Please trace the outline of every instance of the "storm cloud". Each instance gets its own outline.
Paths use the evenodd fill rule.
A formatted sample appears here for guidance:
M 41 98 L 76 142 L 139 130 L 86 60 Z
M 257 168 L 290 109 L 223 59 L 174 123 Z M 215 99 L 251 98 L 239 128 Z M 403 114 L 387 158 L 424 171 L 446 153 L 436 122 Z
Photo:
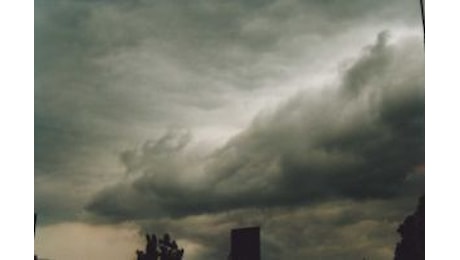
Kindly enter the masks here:
M 379 33 L 376 43 L 366 48 L 363 53 L 344 74 L 339 87 L 314 92 L 300 93 L 274 110 L 261 113 L 248 128 L 233 138 L 225 145 L 201 160 L 188 158 L 184 148 L 190 134 L 169 133 L 154 143 L 147 143 L 138 151 L 127 151 L 121 156 L 128 170 L 137 169 L 139 175 L 134 180 L 118 184 L 99 193 L 89 205 L 89 210 L 100 215 L 116 219 L 132 219 L 156 216 L 181 216 L 245 208 L 301 205 L 333 199 L 381 199 L 418 194 L 423 191 L 423 176 L 416 173 L 416 168 L 424 163 L 424 94 L 423 61 L 417 39 L 409 39 L 393 44 L 387 43 L 388 33 Z
M 38 255 L 50 259 L 65 255 L 71 259 L 81 259 L 76 250 L 72 256 L 51 244 L 66 238 L 66 231 L 93 235 L 102 241 L 88 251 L 87 259 L 111 258 L 104 241 L 117 234 L 129 240 L 117 255 L 125 258 L 140 243 L 144 232 L 169 232 L 185 247 L 187 259 L 226 259 L 228 251 L 228 233 L 231 228 L 253 225 L 262 225 L 263 259 L 359 259 L 366 256 L 376 259 L 389 259 L 398 237 L 395 231 L 400 221 L 413 210 L 416 199 L 424 190 L 424 66 L 422 30 L 418 2 L 365 0 L 339 1 L 318 0 L 222 1 L 217 0 L 175 1 L 37 0 L 35 4 L 35 176 L 35 210 L 38 214 Z

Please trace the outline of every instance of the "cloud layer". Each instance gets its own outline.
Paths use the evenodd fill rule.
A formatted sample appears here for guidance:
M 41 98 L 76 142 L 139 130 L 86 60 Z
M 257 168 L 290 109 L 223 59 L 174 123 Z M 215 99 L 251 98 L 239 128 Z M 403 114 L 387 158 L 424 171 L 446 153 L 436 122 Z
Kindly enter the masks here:
M 389 259 L 397 237 L 395 227 L 413 208 L 415 199 L 424 189 L 424 66 L 420 15 L 417 2 L 364 0 L 342 1 L 293 0 L 247 1 L 137 1 L 38 0 L 35 4 L 35 211 L 39 213 L 39 224 L 52 231 L 53 239 L 66 238 L 66 230 L 73 232 L 81 227 L 83 232 L 104 236 L 102 225 L 110 229 L 110 234 L 127 234 L 119 224 L 133 223 L 131 232 L 171 232 L 186 249 L 187 259 L 225 259 L 228 248 L 228 233 L 231 228 L 249 225 L 262 225 L 264 259 L 359 259 L 366 256 L 376 259 Z M 43 257 L 58 258 L 63 252 L 40 240 Z M 91 251 L 97 254 L 103 253 L 102 246 Z M 128 257 L 130 248 L 117 255 Z
M 423 177 L 416 174 L 416 168 L 424 163 L 424 93 L 423 65 L 417 43 L 408 40 L 404 43 L 387 44 L 387 33 L 381 33 L 374 45 L 368 47 L 360 58 L 344 73 L 342 82 L 338 88 L 300 93 L 272 111 L 261 113 L 248 128 L 233 138 L 221 148 L 202 160 L 188 158 L 184 149 L 190 133 L 170 133 L 153 143 L 146 143 L 139 151 L 126 151 L 121 157 L 129 171 L 139 171 L 138 177 L 102 191 L 88 206 L 89 210 L 103 216 L 118 219 L 134 219 L 152 216 L 181 216 L 245 208 L 301 205 L 333 199 L 384 199 L 422 192 Z

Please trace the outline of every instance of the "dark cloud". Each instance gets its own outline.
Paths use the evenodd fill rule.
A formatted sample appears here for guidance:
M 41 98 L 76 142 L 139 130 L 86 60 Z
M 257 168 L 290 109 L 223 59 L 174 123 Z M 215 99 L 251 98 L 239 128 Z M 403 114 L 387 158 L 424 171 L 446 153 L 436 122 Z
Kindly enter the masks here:
M 364 0 L 344 1 L 289 0 L 275 1 L 137 1 L 39 0 L 35 4 L 35 209 L 39 214 L 39 223 L 45 225 L 78 219 L 90 222 L 133 221 L 147 231 L 168 232 L 192 245 L 191 259 L 224 259 L 228 250 L 228 232 L 232 227 L 263 224 L 263 259 L 359 259 L 365 255 L 375 259 L 388 259 L 388 253 L 395 240 L 391 235 L 395 226 L 411 209 L 410 200 L 423 190 L 424 176 L 420 172 L 424 159 L 424 114 L 422 29 L 417 2 Z M 349 60 L 367 42 L 373 41 L 376 33 L 387 28 L 397 35 L 396 40 L 383 33 L 355 59 Z M 341 77 L 337 79 L 334 69 L 341 60 Z M 361 234 L 351 246 L 351 234 Z M 296 230 L 300 241 L 289 239 Z M 405 35 L 415 35 L 416 39 L 406 39 Z
M 107 156 L 104 147 L 115 151 L 157 135 L 165 128 L 178 125 L 193 129 L 201 127 L 231 129 L 241 129 L 252 115 L 247 110 L 255 111 L 261 108 L 251 97 L 259 96 L 262 104 L 272 93 L 269 88 L 306 71 L 313 75 L 329 55 L 338 55 L 339 51 L 331 53 L 333 43 L 343 40 L 334 38 L 336 34 L 346 34 L 348 29 L 372 24 L 359 19 L 369 16 L 377 22 L 384 13 L 389 21 L 397 23 L 402 19 L 411 24 L 418 22 L 419 15 L 413 15 L 415 8 L 408 8 L 411 2 L 393 1 L 391 5 L 380 1 L 355 1 L 348 3 L 313 1 L 199 1 L 192 4 L 185 1 L 84 1 L 70 0 L 58 1 L 40 0 L 35 5 L 35 140 L 37 175 L 55 173 L 72 175 L 74 171 L 68 168 L 69 161 L 77 160 L 93 168 L 102 168 L 98 161 Z M 400 9 L 408 10 L 404 15 L 398 13 Z M 305 61 L 312 66 L 298 66 Z M 330 46 L 329 50 L 323 50 L 321 46 Z
M 263 114 L 256 118 L 250 127 L 235 137 L 201 163 L 184 158 L 181 142 L 186 136 L 176 135 L 178 149 L 162 146 L 163 141 L 172 139 L 170 135 L 160 139 L 148 149 L 143 148 L 137 156 L 130 158 L 144 167 L 139 177 L 103 191 L 87 206 L 90 211 L 105 217 L 117 219 L 135 219 L 156 216 L 184 216 L 208 212 L 216 212 L 241 208 L 299 205 L 333 199 L 348 198 L 359 200 L 405 196 L 423 191 L 423 176 L 414 176 L 416 167 L 424 163 L 424 80 L 420 44 L 413 40 L 398 44 L 388 44 L 386 34 L 380 34 L 376 43 L 365 50 L 362 57 L 355 62 L 344 75 L 342 85 L 336 90 L 322 90 L 316 93 L 302 93 L 282 105 L 275 112 Z M 188 180 L 187 175 L 198 177 Z

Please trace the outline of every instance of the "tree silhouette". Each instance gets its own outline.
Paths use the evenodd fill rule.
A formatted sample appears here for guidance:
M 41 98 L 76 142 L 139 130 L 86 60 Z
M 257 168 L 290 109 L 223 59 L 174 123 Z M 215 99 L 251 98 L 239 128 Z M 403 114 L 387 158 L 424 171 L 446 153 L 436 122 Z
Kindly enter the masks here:
M 149 235 L 147 233 L 146 238 L 147 243 L 145 251 L 137 250 L 136 251 L 137 256 L 137 260 L 181 260 L 184 254 L 184 249 L 179 249 L 179 248 L 175 240 L 171 241 L 170 234 L 164 234 L 163 239 L 157 240 L 155 234 Z
M 414 214 L 407 217 L 397 230 L 397 231 L 401 236 L 401 240 L 396 247 L 394 260 L 420 260 L 425 259 L 425 205 L 424 196 L 420 197 L 418 206 Z

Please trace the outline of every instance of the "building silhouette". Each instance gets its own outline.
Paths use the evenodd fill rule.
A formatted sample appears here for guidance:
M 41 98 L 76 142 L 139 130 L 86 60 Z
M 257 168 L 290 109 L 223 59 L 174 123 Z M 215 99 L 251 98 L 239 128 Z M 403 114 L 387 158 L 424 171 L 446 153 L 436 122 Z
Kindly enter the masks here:
M 229 260 L 261 260 L 260 245 L 260 227 L 248 227 L 246 228 L 240 228 L 231 230 L 231 245 L 230 249 Z

